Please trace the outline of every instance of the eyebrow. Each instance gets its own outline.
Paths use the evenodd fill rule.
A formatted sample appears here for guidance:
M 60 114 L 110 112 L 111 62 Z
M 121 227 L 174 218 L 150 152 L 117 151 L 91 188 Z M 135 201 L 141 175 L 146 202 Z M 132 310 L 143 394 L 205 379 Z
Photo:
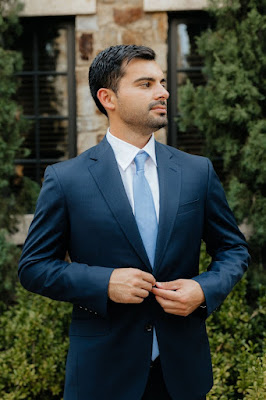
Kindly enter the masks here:
M 137 83 L 141 81 L 150 81 L 155 82 L 156 80 L 152 77 L 142 77 L 137 79 L 133 82 L 136 83 Z M 166 81 L 165 77 L 164 79 L 163 77 L 160 81 L 162 84 L 162 82 L 165 83 Z

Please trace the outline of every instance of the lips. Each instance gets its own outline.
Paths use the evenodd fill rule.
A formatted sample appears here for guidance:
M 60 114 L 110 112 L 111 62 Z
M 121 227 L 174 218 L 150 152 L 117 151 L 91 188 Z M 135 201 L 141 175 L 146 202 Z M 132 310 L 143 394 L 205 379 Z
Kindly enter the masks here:
M 153 107 L 152 106 L 151 110 L 158 111 L 162 113 L 166 113 L 167 109 L 166 111 L 166 107 L 158 105 Z
M 151 103 L 149 109 L 150 107 L 150 110 L 156 111 L 162 113 L 164 113 L 164 115 L 167 111 L 167 106 L 165 101 L 159 101 Z

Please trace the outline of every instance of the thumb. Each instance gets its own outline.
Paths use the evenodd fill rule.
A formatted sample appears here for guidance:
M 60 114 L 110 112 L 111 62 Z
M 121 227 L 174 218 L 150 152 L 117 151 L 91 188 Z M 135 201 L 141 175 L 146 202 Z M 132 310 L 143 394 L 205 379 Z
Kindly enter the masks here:
M 156 286 L 160 289 L 171 290 L 177 290 L 180 286 L 178 282 L 178 280 L 173 280 L 175 281 L 163 282 L 156 282 Z

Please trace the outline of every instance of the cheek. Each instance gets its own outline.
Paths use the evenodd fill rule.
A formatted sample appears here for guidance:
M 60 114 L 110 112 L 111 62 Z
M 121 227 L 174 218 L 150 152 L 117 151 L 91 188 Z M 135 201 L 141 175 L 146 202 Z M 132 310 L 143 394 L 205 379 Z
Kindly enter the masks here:
M 135 97 L 127 96 L 123 97 L 123 102 L 119 104 L 120 110 L 121 112 L 126 113 L 146 113 L 149 108 L 149 102 L 147 101 L 139 95 Z

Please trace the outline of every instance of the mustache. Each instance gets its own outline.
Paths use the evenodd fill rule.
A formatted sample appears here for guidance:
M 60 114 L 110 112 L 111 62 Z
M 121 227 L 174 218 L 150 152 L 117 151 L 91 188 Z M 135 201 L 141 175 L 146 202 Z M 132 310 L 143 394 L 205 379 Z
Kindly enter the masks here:
M 167 102 L 162 100 L 158 101 L 156 101 L 152 102 L 149 106 L 149 110 L 150 110 L 154 107 L 158 105 L 161 105 L 167 107 Z

